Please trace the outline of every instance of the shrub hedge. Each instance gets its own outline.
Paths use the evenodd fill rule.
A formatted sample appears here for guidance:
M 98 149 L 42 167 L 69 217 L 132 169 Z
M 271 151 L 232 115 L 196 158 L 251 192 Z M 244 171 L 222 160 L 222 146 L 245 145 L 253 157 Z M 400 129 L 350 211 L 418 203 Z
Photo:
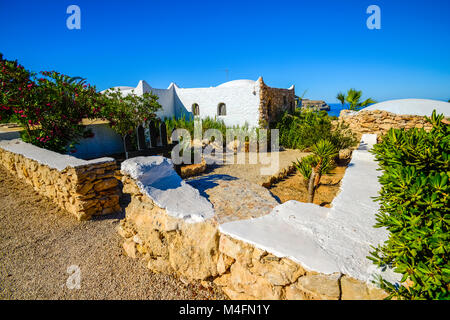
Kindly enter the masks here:
M 326 111 L 304 111 L 297 109 L 294 114 L 285 113 L 278 122 L 276 127 L 279 131 L 280 144 L 287 148 L 300 149 L 306 151 L 320 140 L 328 140 L 339 150 L 355 145 L 356 139 L 354 135 L 345 124 L 339 124 L 333 127 L 331 120 Z
M 443 121 L 443 115 L 437 116 L 435 110 L 431 117 L 426 119 L 434 125 L 430 132 L 420 129 L 403 130 L 391 129 L 383 139 L 382 143 L 375 145 L 372 151 L 375 155 L 383 172 L 379 179 L 382 187 L 376 200 L 381 204 L 375 227 L 385 227 L 389 232 L 389 238 L 384 244 L 374 249 L 369 258 L 378 266 L 392 266 L 395 272 L 402 274 L 401 282 L 405 285 L 397 286 L 381 278 L 378 281 L 381 287 L 391 294 L 389 298 L 396 297 L 402 299 L 449 299 L 450 275 L 449 254 L 450 250 L 449 239 L 450 208 L 449 197 L 450 188 L 448 183 L 450 174 L 449 152 L 450 142 L 449 128 Z

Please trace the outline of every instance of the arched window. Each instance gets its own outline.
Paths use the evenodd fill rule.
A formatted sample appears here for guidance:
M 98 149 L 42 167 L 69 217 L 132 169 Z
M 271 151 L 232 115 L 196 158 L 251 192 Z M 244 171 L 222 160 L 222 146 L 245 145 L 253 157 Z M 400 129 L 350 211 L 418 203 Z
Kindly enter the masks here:
M 193 103 L 195 104 L 192 104 L 192 112 L 194 116 L 196 116 L 200 115 L 199 105 L 197 103 Z
M 219 103 L 218 106 L 217 111 L 217 115 L 220 116 L 225 116 L 226 114 L 226 107 L 225 103 Z

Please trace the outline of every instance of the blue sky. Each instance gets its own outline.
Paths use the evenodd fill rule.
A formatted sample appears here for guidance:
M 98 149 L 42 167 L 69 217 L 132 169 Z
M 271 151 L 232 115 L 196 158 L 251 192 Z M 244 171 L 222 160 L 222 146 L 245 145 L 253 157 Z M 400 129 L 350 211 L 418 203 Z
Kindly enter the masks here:
M 145 79 L 151 86 L 165 88 L 173 81 L 182 87 L 214 86 L 226 81 L 228 68 L 228 80 L 244 78 L 256 80 L 261 74 L 267 84 L 276 87 L 288 87 L 295 83 L 298 96 L 308 89 L 305 98 L 323 99 L 330 103 L 336 102 L 336 92 L 354 87 L 363 91 L 365 97 L 372 97 L 379 101 L 397 98 L 424 98 L 450 100 L 450 0 L 415 1 L 411 0 L 352 0 L 284 1 L 246 0 L 170 1 L 155 0 L 145 1 L 127 1 L 71 0 L 47 1 L 0 0 L 0 51 L 9 59 L 17 59 L 32 71 L 55 70 L 71 75 L 84 76 L 100 90 L 117 85 L 136 85 L 140 79 Z M 67 8 L 72 3 L 81 8 L 81 30 L 70 30 L 66 28 Z M 381 7 L 381 30 L 368 30 L 366 9 L 371 3 Z

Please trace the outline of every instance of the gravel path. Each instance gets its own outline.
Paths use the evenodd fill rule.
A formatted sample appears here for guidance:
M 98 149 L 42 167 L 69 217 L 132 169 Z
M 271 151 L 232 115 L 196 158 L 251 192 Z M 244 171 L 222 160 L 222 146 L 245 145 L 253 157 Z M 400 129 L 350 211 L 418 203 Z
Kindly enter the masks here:
M 12 176 L 0 166 L 0 299 L 225 299 L 224 295 L 215 288 L 205 288 L 199 284 L 186 285 L 170 276 L 151 273 L 141 261 L 131 259 L 124 255 L 120 243 L 120 238 L 115 230 L 119 216 L 96 219 L 85 222 L 78 222 L 68 213 L 58 208 L 49 200 L 39 195 L 28 185 Z M 68 289 L 66 282 L 70 275 L 66 269 L 73 264 L 79 266 L 81 273 L 81 289 Z

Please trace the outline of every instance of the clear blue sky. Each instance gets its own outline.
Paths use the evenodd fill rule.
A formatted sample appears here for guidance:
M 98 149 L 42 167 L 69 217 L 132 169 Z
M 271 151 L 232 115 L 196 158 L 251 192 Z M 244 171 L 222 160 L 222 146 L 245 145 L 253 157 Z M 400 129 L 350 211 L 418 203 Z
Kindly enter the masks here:
M 450 0 L 415 1 L 411 0 L 298 0 L 288 1 L 280 0 L 164 1 L 160 0 L 134 1 L 64 0 L 48 1 L 0 0 L 0 51 L 9 59 L 17 59 L 32 71 L 51 70 L 85 77 L 100 90 L 120 84 L 134 86 L 143 78 L 154 87 L 165 88 L 173 81 L 182 87 L 214 86 L 226 81 L 225 69 L 229 69 L 229 80 L 244 78 L 255 79 L 262 75 L 267 84 L 278 87 L 288 87 L 295 83 L 298 96 L 308 89 L 305 97 L 335 103 L 336 92 L 354 87 L 363 91 L 365 97 L 372 97 L 379 101 L 396 98 L 413 98 L 450 99 Z M 69 30 L 66 26 L 66 7 L 76 3 L 81 9 L 81 30 Z M 381 30 L 369 30 L 366 26 L 366 7 L 376 3 L 381 9 Z

